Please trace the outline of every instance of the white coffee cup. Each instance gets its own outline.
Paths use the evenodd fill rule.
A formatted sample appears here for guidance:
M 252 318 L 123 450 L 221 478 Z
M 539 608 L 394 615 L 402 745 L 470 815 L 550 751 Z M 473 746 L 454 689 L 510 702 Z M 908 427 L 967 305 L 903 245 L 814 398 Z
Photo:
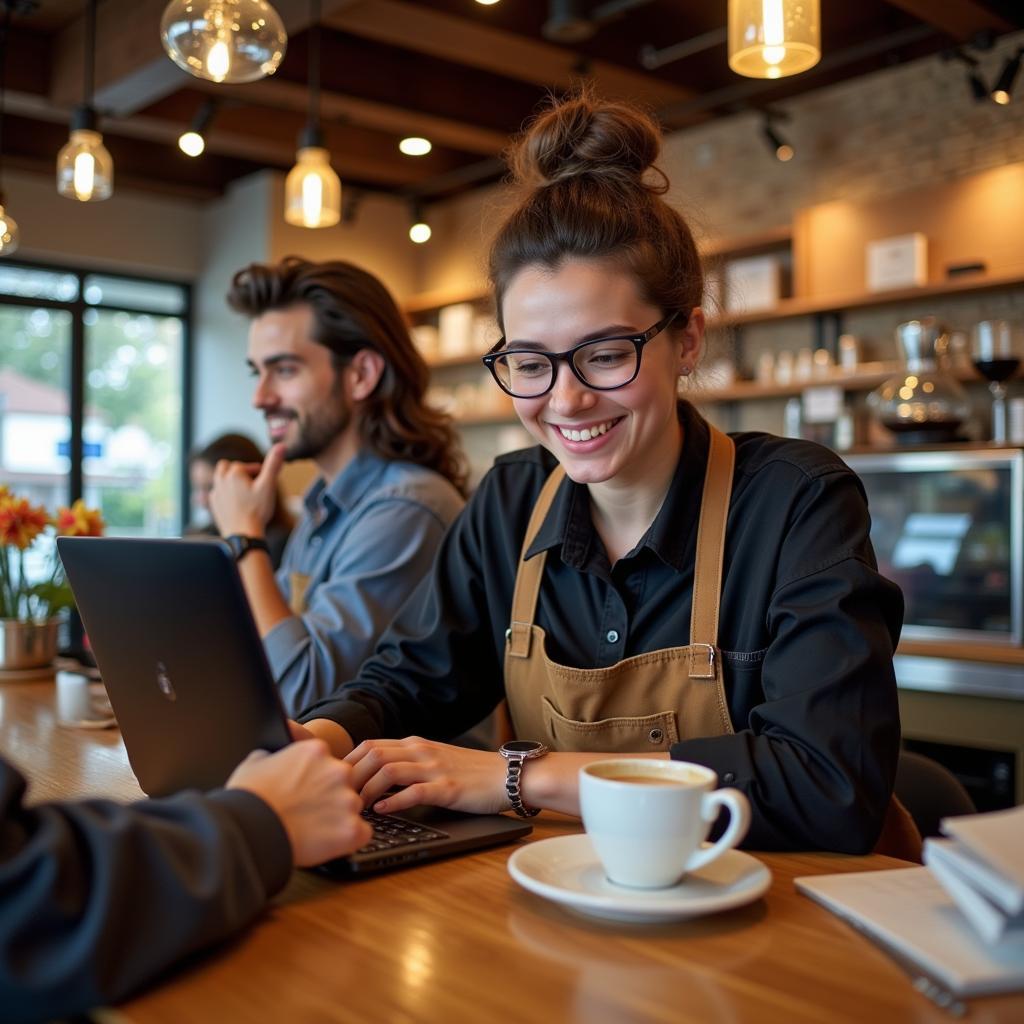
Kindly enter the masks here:
M 58 721 L 61 725 L 79 728 L 105 728 L 115 723 L 109 702 L 103 692 L 101 684 L 92 682 L 89 677 L 82 673 L 61 670 L 56 673 L 56 708 Z
M 610 881 L 633 888 L 663 888 L 677 884 L 687 872 L 703 868 L 743 840 L 750 823 L 750 808 L 746 797 L 737 789 L 716 789 L 717 774 L 705 766 L 683 761 L 632 759 L 613 759 L 594 762 L 579 770 L 580 801 L 583 824 Z M 721 837 L 707 849 L 702 846 L 722 806 L 729 810 L 729 823 Z

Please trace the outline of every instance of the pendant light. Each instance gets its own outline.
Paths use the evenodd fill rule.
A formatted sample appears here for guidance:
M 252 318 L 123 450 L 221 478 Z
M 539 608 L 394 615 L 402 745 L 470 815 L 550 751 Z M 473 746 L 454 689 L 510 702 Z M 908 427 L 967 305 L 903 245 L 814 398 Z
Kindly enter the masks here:
M 96 114 L 91 104 L 94 85 L 96 14 L 97 0 L 89 0 L 86 19 L 84 66 L 84 103 L 75 110 L 71 120 L 69 139 L 57 156 L 57 192 L 68 198 L 84 202 L 105 200 L 111 196 L 113 189 L 113 161 L 96 126 Z
M 423 213 L 422 205 L 415 200 L 411 205 L 411 222 L 409 230 L 409 239 L 416 244 L 423 244 L 431 239 L 432 230 Z
M 6 76 L 6 56 L 11 16 L 12 0 L 4 0 L 4 12 L 0 40 L 0 160 L 2 160 L 2 137 Z M 0 186 L 0 257 L 8 256 L 17 250 L 19 243 L 19 230 L 16 222 L 6 209 L 2 186 Z
M 728 63 L 733 72 L 747 77 L 773 79 L 795 75 L 816 65 L 821 58 L 819 0 L 728 0 Z
M 309 116 L 307 124 L 299 139 L 296 163 L 287 176 L 285 186 L 285 221 L 293 225 L 310 228 L 330 227 L 338 223 L 341 216 L 341 181 L 330 165 L 330 153 L 324 146 L 319 120 L 319 25 L 320 7 L 319 0 L 311 0 L 311 20 L 309 32 Z
M 162 16 L 160 29 L 161 39 L 166 53 L 179 67 L 197 77 L 219 83 L 242 83 L 254 81 L 274 73 L 284 57 L 288 38 L 282 20 L 275 9 L 265 0 L 171 0 Z

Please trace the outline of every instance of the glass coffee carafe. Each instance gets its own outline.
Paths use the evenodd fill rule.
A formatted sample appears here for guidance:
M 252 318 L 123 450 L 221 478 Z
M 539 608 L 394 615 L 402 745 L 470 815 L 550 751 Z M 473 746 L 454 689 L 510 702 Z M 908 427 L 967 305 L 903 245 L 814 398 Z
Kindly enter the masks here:
M 930 316 L 900 324 L 896 329 L 896 336 L 905 361 L 905 371 L 887 380 L 868 396 L 868 404 L 876 418 L 904 444 L 930 444 L 957 440 L 960 426 L 970 415 L 970 404 L 964 391 L 956 379 L 940 369 L 938 359 L 948 343 L 949 333 L 934 317 Z

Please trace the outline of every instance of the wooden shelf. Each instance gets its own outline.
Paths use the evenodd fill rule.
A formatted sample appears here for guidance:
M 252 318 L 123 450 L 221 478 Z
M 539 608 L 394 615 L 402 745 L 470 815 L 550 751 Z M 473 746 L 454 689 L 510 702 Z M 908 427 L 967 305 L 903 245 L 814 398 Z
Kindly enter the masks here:
M 476 366 L 485 369 L 480 359 L 486 352 L 482 352 L 478 354 L 432 360 L 428 360 L 428 366 L 431 370 L 461 367 L 466 366 Z
M 508 412 L 476 414 L 469 416 L 456 417 L 454 421 L 458 427 L 466 426 L 501 425 L 519 423 L 519 419 L 513 411 Z
M 835 370 L 826 376 L 820 376 L 784 384 L 756 381 L 738 381 L 726 387 L 701 389 L 699 385 L 682 393 L 684 397 L 696 404 L 796 396 L 813 387 L 838 386 L 847 391 L 872 390 L 890 377 L 900 372 L 903 364 L 896 362 L 862 363 L 856 372 L 844 372 Z
M 709 241 L 701 250 L 701 255 L 705 260 L 710 259 L 736 258 L 755 255 L 780 249 L 792 243 L 792 228 L 788 225 L 782 225 L 777 227 L 753 234 Z
M 434 291 L 414 296 L 403 303 L 403 310 L 410 315 L 434 311 L 444 306 L 465 302 L 474 303 L 482 302 L 489 299 L 489 291 L 485 285 L 477 285 L 469 287 Z
M 709 319 L 707 329 L 758 324 L 811 315 L 916 301 L 922 299 L 946 297 L 1024 285 L 1024 272 L 1001 276 L 974 276 L 956 280 L 938 282 L 923 286 L 881 292 L 861 293 L 812 299 L 802 298 L 783 299 L 772 309 L 740 314 L 728 314 Z
M 932 657 L 953 660 L 962 660 L 1005 664 L 1024 665 L 1024 648 L 1007 644 L 968 642 L 958 642 L 902 639 L 899 644 L 896 653 L 900 655 Z

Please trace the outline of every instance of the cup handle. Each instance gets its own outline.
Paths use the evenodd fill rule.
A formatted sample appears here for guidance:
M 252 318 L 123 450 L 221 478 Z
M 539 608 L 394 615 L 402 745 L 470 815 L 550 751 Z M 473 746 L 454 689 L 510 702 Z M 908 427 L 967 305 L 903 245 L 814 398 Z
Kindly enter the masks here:
M 722 835 L 711 847 L 697 849 L 686 864 L 686 871 L 693 871 L 708 865 L 728 850 L 736 846 L 744 837 L 750 825 L 750 808 L 748 800 L 742 792 L 733 788 L 712 790 L 703 797 L 701 812 L 705 821 L 712 822 L 716 820 L 719 807 L 726 807 L 729 811 L 729 823 Z

